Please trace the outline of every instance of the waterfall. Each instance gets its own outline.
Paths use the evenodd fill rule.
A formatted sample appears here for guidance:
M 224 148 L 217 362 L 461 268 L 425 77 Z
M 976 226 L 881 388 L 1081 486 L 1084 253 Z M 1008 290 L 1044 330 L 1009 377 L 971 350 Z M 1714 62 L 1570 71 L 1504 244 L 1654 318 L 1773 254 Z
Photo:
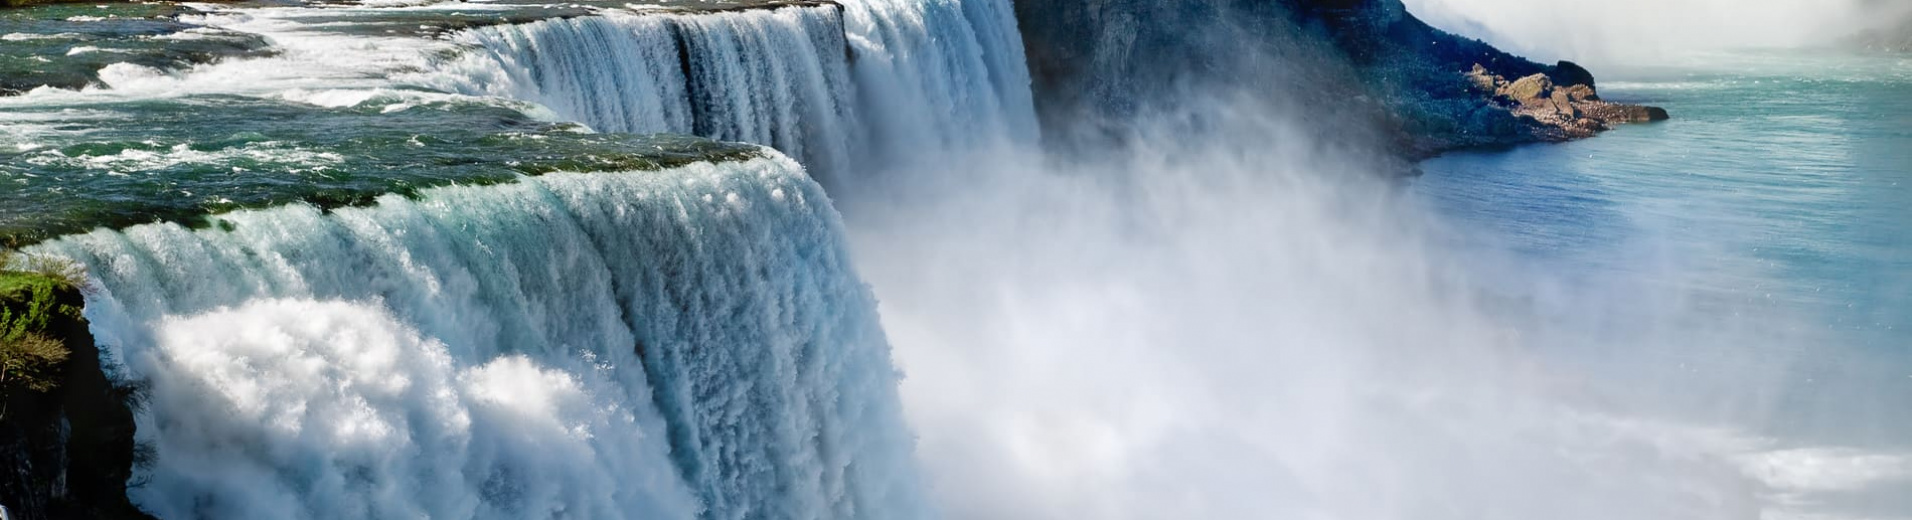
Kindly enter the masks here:
M 35 247 L 85 263 L 98 284 L 87 305 L 95 334 L 124 375 L 145 385 L 138 440 L 151 450 L 131 493 L 139 506 L 162 518 L 665 518 L 756 519 L 907 518 L 924 516 L 896 397 L 894 372 L 869 292 L 851 269 L 837 215 L 822 190 L 790 159 L 765 151 L 769 157 L 651 172 L 546 175 L 503 185 L 435 188 L 412 200 L 391 194 L 368 206 L 323 210 L 299 205 L 218 215 L 204 230 L 160 223 L 65 237 Z
M 1034 143 L 1038 133 L 1023 47 L 1008 0 L 849 0 L 844 2 L 847 33 L 852 47 L 860 99 L 875 142 L 872 159 L 883 165 L 917 166 L 940 163 L 973 151 Z
M 537 102 L 563 117 L 605 132 L 676 133 L 770 145 L 824 172 L 842 168 L 857 137 L 849 94 L 849 76 L 840 16 L 835 7 L 796 7 L 783 9 L 684 15 L 638 15 L 611 13 L 605 16 L 547 20 L 521 25 L 494 26 L 458 34 L 457 39 L 483 51 L 459 61 L 441 88 Z
M 478 28 L 454 36 L 471 51 L 443 63 L 415 80 L 430 87 L 469 94 L 499 96 L 539 103 L 562 119 L 578 121 L 600 131 L 680 133 L 770 146 L 800 160 L 830 185 L 849 181 L 838 176 L 948 157 L 950 153 L 1035 140 L 1037 130 L 1019 36 L 1006 0 L 867 0 L 825 5 L 803 5 L 718 12 L 607 12 L 603 15 Z

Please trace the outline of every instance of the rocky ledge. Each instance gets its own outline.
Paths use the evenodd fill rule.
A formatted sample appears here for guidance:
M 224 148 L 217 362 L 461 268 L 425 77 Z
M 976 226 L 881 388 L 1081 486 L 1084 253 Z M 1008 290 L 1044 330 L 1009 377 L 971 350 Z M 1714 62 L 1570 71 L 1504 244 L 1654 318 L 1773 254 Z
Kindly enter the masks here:
M 1154 103 L 1184 95 L 1191 86 L 1245 86 L 1274 98 L 1287 96 L 1286 113 L 1327 141 L 1375 150 L 1410 162 L 1454 150 L 1585 138 L 1619 124 L 1667 119 L 1666 110 L 1601 100 L 1590 71 L 1567 61 L 1548 66 L 1499 50 L 1484 42 L 1439 30 L 1414 17 L 1400 0 L 1014 0 L 1046 138 L 1051 141 L 1118 136 Z
M 1528 129 L 1536 139 L 1544 141 L 1562 141 L 1593 136 L 1618 124 L 1660 121 L 1669 119 L 1669 113 L 1658 107 L 1606 102 L 1599 97 L 1591 75 L 1570 62 L 1562 62 L 1556 69 L 1581 71 L 1570 76 L 1585 78 L 1584 82 L 1558 86 L 1546 73 L 1536 73 L 1511 80 L 1490 70 L 1482 64 L 1475 64 L 1465 75 L 1472 85 L 1474 92 L 1486 97 L 1490 107 L 1507 111 L 1528 125 Z
M 21 258 L 0 248 L 0 518 L 11 520 L 151 520 L 128 501 L 126 490 L 136 454 L 131 389 L 116 384 L 100 363 L 100 353 L 83 315 L 84 297 L 78 283 L 85 276 L 70 265 L 46 259 Z M 25 264 L 28 270 L 10 270 Z
M 1344 53 L 1372 93 L 1395 117 L 1398 148 L 1412 157 L 1426 157 L 1457 149 L 1514 145 L 1533 142 L 1554 142 L 1589 137 L 1619 124 L 1668 120 L 1664 109 L 1606 101 L 1598 95 L 1593 74 L 1579 65 L 1563 61 L 1550 67 L 1498 49 L 1482 41 L 1456 35 L 1431 26 L 1409 13 L 1401 0 L 1287 0 L 1303 26 L 1319 29 L 1330 43 Z

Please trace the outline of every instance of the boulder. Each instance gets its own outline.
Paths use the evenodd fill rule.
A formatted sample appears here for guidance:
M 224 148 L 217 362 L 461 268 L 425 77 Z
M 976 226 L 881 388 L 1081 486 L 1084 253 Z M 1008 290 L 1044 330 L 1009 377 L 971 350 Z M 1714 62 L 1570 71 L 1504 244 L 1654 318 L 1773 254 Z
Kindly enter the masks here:
M 1497 93 L 1510 99 L 1525 104 L 1529 102 L 1549 97 L 1553 88 L 1553 82 L 1544 74 L 1534 74 L 1514 81 L 1499 89 Z
M 1597 88 L 1594 77 L 1590 71 L 1570 61 L 1559 61 L 1550 75 L 1554 83 L 1561 85 L 1584 85 L 1590 89 Z
M 1503 79 L 1498 76 L 1493 74 L 1480 64 L 1475 64 L 1470 72 L 1466 73 L 1466 76 L 1476 89 L 1485 92 L 1495 92 L 1505 83 Z
M 1445 32 L 1416 18 L 1400 0 L 1012 0 L 1030 69 L 1034 97 L 1045 140 L 1063 148 L 1128 142 L 1138 108 L 1172 101 L 1158 96 L 1186 91 L 1190 85 L 1241 86 L 1272 91 L 1314 112 L 1299 116 L 1308 121 L 1333 122 L 1330 132 L 1349 135 L 1347 140 L 1392 148 L 1404 159 L 1419 159 L 1458 149 L 1570 139 L 1611 123 L 1589 114 L 1583 104 L 1600 102 L 1592 74 L 1575 63 L 1541 64 L 1498 49 L 1486 42 Z M 1277 70 L 1283 71 L 1269 78 L 1241 71 Z M 1651 117 L 1644 109 L 1627 117 Z
M 1590 117 L 1604 121 L 1610 124 L 1629 123 L 1642 123 L 1668 120 L 1670 116 L 1664 109 L 1656 107 L 1599 102 L 1581 103 L 1582 110 Z
M 1536 140 L 1557 141 L 1590 137 L 1617 124 L 1659 121 L 1670 118 L 1665 110 L 1657 107 L 1611 103 L 1601 100 L 1593 86 L 1591 74 L 1569 62 L 1564 62 L 1552 72 L 1531 74 L 1511 82 L 1481 64 L 1476 64 L 1463 75 L 1477 91 L 1490 98 L 1490 107 L 1505 111 L 1527 127 L 1526 132 Z M 1558 82 L 1561 77 L 1583 82 L 1568 84 Z
M 1558 91 L 1566 94 L 1570 100 L 1574 102 L 1599 101 L 1600 99 L 1596 92 L 1590 85 L 1584 84 L 1574 84 L 1569 86 L 1559 88 Z
M 68 353 L 61 366 L 46 374 L 56 383 L 41 390 L 12 388 L 5 395 L 4 416 L 0 416 L 0 506 L 7 508 L 0 517 L 15 520 L 152 520 L 129 501 L 125 493 L 135 459 L 135 422 L 132 406 L 132 389 L 118 385 L 108 374 L 83 314 L 84 296 L 80 289 L 62 280 L 39 274 L 0 270 L 0 307 L 10 316 L 45 316 L 45 320 L 33 320 L 22 329 L 62 343 Z
M 1578 119 L 1581 115 L 1566 91 L 1557 89 L 1552 92 L 1552 95 L 1540 103 L 1543 109 L 1549 110 L 1558 117 L 1565 119 Z

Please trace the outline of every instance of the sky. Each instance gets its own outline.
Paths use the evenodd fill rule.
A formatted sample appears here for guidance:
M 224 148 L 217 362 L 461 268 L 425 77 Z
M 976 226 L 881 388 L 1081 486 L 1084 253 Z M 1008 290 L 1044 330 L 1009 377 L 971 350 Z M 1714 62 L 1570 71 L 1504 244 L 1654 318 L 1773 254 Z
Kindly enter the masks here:
M 1437 27 L 1485 40 L 1507 50 L 1545 61 L 1565 59 L 1596 66 L 1663 64 L 1699 52 L 1744 48 L 1792 48 L 1831 44 L 1860 31 L 1912 15 L 1912 0 L 1404 0 L 1411 12 Z

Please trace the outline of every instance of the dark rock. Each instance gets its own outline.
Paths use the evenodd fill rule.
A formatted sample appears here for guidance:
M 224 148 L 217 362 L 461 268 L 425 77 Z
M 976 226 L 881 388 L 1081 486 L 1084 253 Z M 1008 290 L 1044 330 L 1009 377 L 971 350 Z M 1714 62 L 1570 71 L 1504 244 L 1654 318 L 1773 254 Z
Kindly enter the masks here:
M 1500 77 L 1493 74 L 1484 67 L 1477 63 L 1470 71 L 1465 74 L 1477 91 L 1488 93 L 1495 93 L 1507 83 Z
M 1591 85 L 1585 84 L 1575 84 L 1565 87 L 1559 89 L 1567 94 L 1570 100 L 1575 102 L 1594 101 L 1599 101 L 1600 99 L 1596 91 Z
M 1653 122 L 1669 119 L 1669 115 L 1662 108 L 1604 102 L 1591 83 L 1557 86 L 1552 78 L 1585 76 L 1589 83 L 1592 78 L 1582 70 L 1578 73 L 1533 74 L 1510 82 L 1481 65 L 1477 64 L 1463 75 L 1482 92 L 1491 92 L 1497 101 L 1495 106 L 1509 110 L 1512 114 L 1534 126 L 1531 133 L 1540 140 L 1551 141 L 1590 137 L 1617 124 Z
M 1551 80 L 1557 85 L 1584 85 L 1590 89 L 1597 88 L 1593 74 L 1586 69 L 1570 61 L 1559 61 L 1549 75 Z
M 1204 106 L 1220 96 L 1238 97 L 1293 116 L 1329 146 L 1349 149 L 1351 155 L 1383 161 L 1375 167 L 1386 172 L 1412 169 L 1388 150 L 1410 145 L 1398 141 L 1409 134 L 1392 131 L 1399 125 L 1381 98 L 1372 94 L 1345 54 L 1323 38 L 1319 30 L 1298 25 L 1290 2 L 1258 0 L 1016 0 L 1013 5 L 1024 41 L 1045 148 L 1060 154 L 1089 153 L 1151 139 L 1145 133 L 1167 125 L 1187 125 L 1191 131 L 1225 131 L 1215 127 L 1231 119 Z M 1346 0 L 1311 4 L 1320 17 L 1363 11 L 1377 0 Z
M 1205 82 L 1263 82 L 1262 93 L 1296 98 L 1287 109 L 1306 124 L 1324 126 L 1323 139 L 1357 140 L 1370 133 L 1384 134 L 1382 146 L 1412 160 L 1458 149 L 1588 137 L 1615 124 L 1665 119 L 1665 110 L 1603 103 L 1591 71 L 1571 62 L 1543 65 L 1434 28 L 1410 15 L 1400 0 L 1015 0 L 1015 6 L 1027 50 L 1046 139 L 1097 133 L 1117 135 L 1159 98 L 1187 94 L 1189 85 Z M 1260 54 L 1282 63 L 1273 67 L 1249 57 Z M 1346 125 L 1366 126 L 1370 131 L 1349 130 Z
M 1655 107 L 1597 102 L 1582 105 L 1589 116 L 1614 124 L 1625 123 L 1642 123 L 1668 120 L 1670 116 L 1663 108 Z
M 55 311 L 42 333 L 62 341 L 70 352 L 55 389 L 42 393 L 24 391 L 7 394 L 6 415 L 0 419 L 0 505 L 6 506 L 9 520 L 151 519 L 128 501 L 125 490 L 134 464 L 134 422 L 129 389 L 114 384 L 101 366 L 98 349 L 80 312 L 85 300 L 78 289 L 63 285 L 52 286 Z M 14 283 L 21 275 L 0 273 L 0 305 L 17 314 L 33 301 L 31 284 Z
M 1504 96 L 1520 103 L 1530 103 L 1552 96 L 1553 82 L 1545 74 L 1535 74 L 1512 81 L 1496 91 L 1497 95 Z
M 1356 8 L 1317 20 L 1328 36 L 1366 76 L 1368 86 L 1403 121 L 1399 131 L 1409 134 L 1400 141 L 1414 144 L 1402 152 L 1413 157 L 1423 157 L 1454 149 L 1585 138 L 1621 123 L 1665 120 L 1664 109 L 1604 103 L 1598 94 L 1593 73 L 1575 63 L 1562 61 L 1548 67 L 1496 49 L 1481 41 L 1460 37 L 1434 28 L 1406 13 L 1399 0 L 1371 0 Z M 1319 4 L 1318 0 L 1279 0 L 1283 3 L 1305 6 Z

